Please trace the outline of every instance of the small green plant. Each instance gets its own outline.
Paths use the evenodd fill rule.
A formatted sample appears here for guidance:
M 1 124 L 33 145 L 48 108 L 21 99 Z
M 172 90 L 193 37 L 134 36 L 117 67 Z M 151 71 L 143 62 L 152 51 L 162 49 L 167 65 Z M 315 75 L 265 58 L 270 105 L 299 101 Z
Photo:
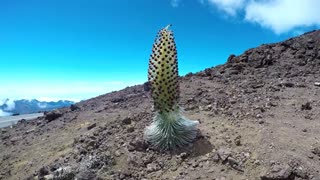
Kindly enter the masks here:
M 155 147 L 161 150 L 173 150 L 188 144 L 192 142 L 196 138 L 198 121 L 189 120 L 182 116 L 181 109 L 178 104 L 180 92 L 179 91 L 178 68 L 178 64 L 176 46 L 173 33 L 170 29 L 169 31 L 170 24 L 168 26 L 160 30 L 153 45 L 152 53 L 149 61 L 148 78 L 151 88 L 151 95 L 154 101 L 154 107 L 156 111 L 156 114 L 151 125 L 146 128 L 144 133 L 145 139 Z

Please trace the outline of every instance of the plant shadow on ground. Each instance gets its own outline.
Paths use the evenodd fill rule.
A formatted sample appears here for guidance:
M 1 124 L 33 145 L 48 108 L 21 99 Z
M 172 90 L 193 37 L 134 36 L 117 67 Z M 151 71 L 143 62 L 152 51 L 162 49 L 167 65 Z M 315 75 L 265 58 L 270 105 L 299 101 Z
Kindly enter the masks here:
M 177 154 L 185 153 L 189 154 L 190 157 L 197 157 L 202 156 L 208 153 L 212 152 L 212 151 L 214 147 L 208 139 L 209 138 L 207 138 L 201 134 L 201 133 L 199 130 L 197 137 L 193 143 L 188 146 L 181 149 L 173 152 L 173 154 L 179 155 Z
M 208 139 L 199 132 L 197 138 L 193 144 L 192 148 L 189 151 L 191 157 L 196 157 L 204 155 L 211 152 L 212 151 L 214 147 Z

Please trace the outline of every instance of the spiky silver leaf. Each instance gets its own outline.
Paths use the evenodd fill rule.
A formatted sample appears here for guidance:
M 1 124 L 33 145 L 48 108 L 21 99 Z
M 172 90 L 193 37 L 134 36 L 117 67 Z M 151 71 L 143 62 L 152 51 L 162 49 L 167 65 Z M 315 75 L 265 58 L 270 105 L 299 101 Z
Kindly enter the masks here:
M 146 128 L 144 135 L 145 139 L 146 139 L 156 148 L 162 150 L 171 150 L 179 148 L 192 142 L 196 138 L 197 132 L 197 126 L 200 122 L 187 119 L 180 114 L 182 113 L 175 111 L 163 113 L 157 113 L 154 119 L 152 124 Z

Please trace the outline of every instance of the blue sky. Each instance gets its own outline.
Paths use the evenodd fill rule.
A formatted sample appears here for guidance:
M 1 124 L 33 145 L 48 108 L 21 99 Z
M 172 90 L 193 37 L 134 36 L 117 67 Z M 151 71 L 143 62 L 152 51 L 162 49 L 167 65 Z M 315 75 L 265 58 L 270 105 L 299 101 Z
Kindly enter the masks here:
M 148 61 L 154 39 L 158 30 L 171 23 L 176 38 L 180 75 L 184 75 L 189 72 L 196 72 L 225 62 L 230 54 L 238 55 L 247 49 L 255 47 L 265 43 L 277 42 L 308 31 L 319 28 L 320 20 L 317 9 L 320 5 L 318 0 L 120 0 L 0 0 L 0 98 L 36 98 L 44 100 L 65 99 L 78 100 L 85 99 L 133 85 L 145 82 L 147 78 Z

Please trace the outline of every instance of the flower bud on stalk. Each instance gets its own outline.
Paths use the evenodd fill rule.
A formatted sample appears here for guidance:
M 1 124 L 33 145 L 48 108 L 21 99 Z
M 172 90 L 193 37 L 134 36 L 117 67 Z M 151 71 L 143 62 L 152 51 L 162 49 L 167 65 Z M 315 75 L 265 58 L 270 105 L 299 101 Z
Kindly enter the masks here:
M 161 150 L 170 150 L 178 148 L 190 143 L 194 140 L 197 134 L 197 126 L 200 122 L 189 120 L 182 116 L 180 108 L 178 104 L 180 91 L 179 92 L 178 70 L 178 66 L 176 46 L 173 35 L 173 31 L 169 30 L 170 24 L 167 27 L 160 30 L 153 45 L 152 53 L 149 62 L 148 77 L 151 87 L 151 95 L 154 101 L 154 107 L 157 112 L 151 125 L 146 128 L 145 133 L 145 139 L 152 145 Z

